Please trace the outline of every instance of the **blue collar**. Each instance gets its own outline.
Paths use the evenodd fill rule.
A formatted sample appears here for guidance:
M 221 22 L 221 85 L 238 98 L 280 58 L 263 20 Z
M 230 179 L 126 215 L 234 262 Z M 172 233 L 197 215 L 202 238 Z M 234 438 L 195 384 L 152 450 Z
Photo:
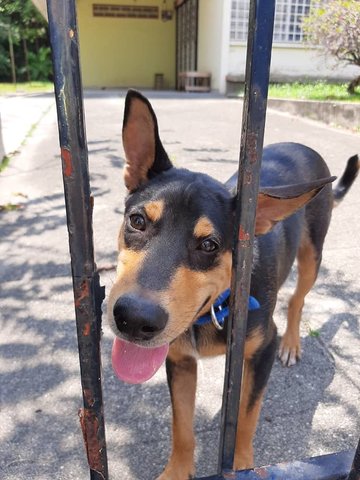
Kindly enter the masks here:
M 227 289 L 218 297 L 212 306 L 213 312 L 216 318 L 218 326 L 222 328 L 226 317 L 228 317 L 229 313 L 229 308 L 228 301 L 230 294 L 230 289 Z M 211 313 L 208 313 L 198 318 L 194 324 L 199 326 L 214 322 L 213 321 Z M 253 296 L 249 296 L 248 305 L 248 311 L 256 310 L 260 308 L 260 305 L 257 299 Z

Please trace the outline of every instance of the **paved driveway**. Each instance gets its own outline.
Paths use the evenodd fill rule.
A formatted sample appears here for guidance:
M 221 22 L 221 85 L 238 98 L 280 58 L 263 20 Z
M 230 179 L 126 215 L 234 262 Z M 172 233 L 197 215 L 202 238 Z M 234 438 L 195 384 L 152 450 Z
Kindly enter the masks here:
M 70 480 L 89 478 L 77 415 L 81 398 L 70 272 L 55 110 L 52 106 L 9 167 L 0 177 L 0 204 L 10 200 L 23 203 L 23 208 L 0 214 L 0 403 L 0 477 L 4 480 L 34 479 L 41 480 Z M 354 447 L 360 434 L 359 403 L 360 375 L 359 348 L 360 281 L 359 239 L 360 180 L 341 204 L 335 211 L 325 247 L 323 264 L 316 287 L 309 296 L 304 311 L 302 328 L 303 360 L 295 368 L 285 369 L 277 361 L 273 370 L 255 442 L 257 464 L 282 461 Z M 111 335 L 104 314 L 103 360 L 105 409 L 111 478 L 151 480 L 161 471 L 169 452 L 170 418 L 169 398 L 163 369 L 150 381 L 140 386 L 126 386 L 115 379 L 110 364 Z M 217 97 L 181 95 L 156 95 L 153 101 L 165 147 L 176 165 L 209 172 L 224 181 L 237 167 L 241 111 L 241 101 Z M 116 92 L 91 92 L 85 99 L 92 189 L 95 195 L 94 226 L 97 264 L 115 262 L 116 237 L 123 209 L 124 188 L 122 182 L 123 153 L 120 141 L 123 104 L 123 94 Z M 360 136 L 269 110 L 265 143 L 280 141 L 303 142 L 319 151 L 327 160 L 333 174 L 340 175 L 348 157 L 360 151 Z M 196 419 L 198 476 L 213 473 L 216 467 L 218 431 L 223 379 L 223 358 L 201 361 Z M 295 275 L 291 275 L 281 294 L 276 316 L 280 333 L 284 327 L 286 301 L 294 285 Z M 23 96 L 17 111 L 20 118 L 33 99 Z M 111 272 L 102 277 L 108 292 L 115 275 Z

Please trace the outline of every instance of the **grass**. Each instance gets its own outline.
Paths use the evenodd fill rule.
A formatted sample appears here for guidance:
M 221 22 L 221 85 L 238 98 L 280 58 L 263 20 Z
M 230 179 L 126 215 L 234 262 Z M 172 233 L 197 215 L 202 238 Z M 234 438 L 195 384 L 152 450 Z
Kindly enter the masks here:
M 320 332 L 318 330 L 314 330 L 310 328 L 309 332 L 309 336 L 315 338 L 319 338 L 320 336 Z
M 322 82 L 308 83 L 292 82 L 294 83 L 276 84 L 269 84 L 269 97 L 272 98 L 309 100 L 326 101 L 337 101 L 360 102 L 360 90 L 351 96 L 347 91 L 347 83 L 332 83 Z
M 337 101 L 360 102 L 360 90 L 351 96 L 347 91 L 347 83 L 331 83 L 321 81 L 305 83 L 297 82 L 278 84 L 274 83 L 269 85 L 269 98 L 296 99 L 305 100 L 330 101 Z M 9 83 L 0 83 L 0 95 L 20 93 L 44 93 L 53 91 L 53 84 L 50 82 L 28 82 L 24 83 L 13 84 Z
M 10 160 L 9 156 L 5 156 L 1 159 L 0 160 L 0 173 L 7 167 L 10 161 Z
M 18 204 L 9 203 L 2 205 L 0 203 L 0 213 L 4 213 L 16 210 L 22 209 L 23 207 L 23 205 L 22 204 Z
M 53 91 L 53 83 L 49 82 L 42 82 L 38 81 L 36 82 L 29 82 L 13 84 L 11 83 L 0 83 L 0 95 L 14 94 L 19 93 L 45 93 Z

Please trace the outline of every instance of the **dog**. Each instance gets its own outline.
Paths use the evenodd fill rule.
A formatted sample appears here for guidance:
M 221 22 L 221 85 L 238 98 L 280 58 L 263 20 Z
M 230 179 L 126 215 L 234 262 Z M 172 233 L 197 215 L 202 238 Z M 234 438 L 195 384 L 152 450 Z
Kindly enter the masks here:
M 112 364 L 117 376 L 126 382 L 139 383 L 148 380 L 165 361 L 173 412 L 172 431 L 172 451 L 167 466 L 157 480 L 184 480 L 194 477 L 194 442 L 193 422 L 198 357 L 224 354 L 226 350 L 226 316 L 221 330 L 211 322 L 197 320 L 212 317 L 209 313 L 219 302 L 219 296 L 229 289 L 231 273 L 236 174 L 224 185 L 207 175 L 173 167 L 160 140 L 156 115 L 149 101 L 137 91 L 131 89 L 126 96 L 123 126 L 123 143 L 126 159 L 124 178 L 128 193 L 123 221 L 118 238 L 119 253 L 116 279 L 109 296 L 108 307 L 109 323 L 116 336 L 112 352 Z M 298 265 L 298 277 L 296 289 L 289 303 L 287 329 L 280 343 L 279 354 L 282 363 L 289 366 L 295 364 L 301 353 L 299 330 L 300 319 L 305 297 L 315 282 L 321 262 L 322 250 L 334 203 L 342 199 L 352 184 L 359 170 L 359 156 L 351 157 L 337 187 L 333 191 L 331 183 L 334 179 L 322 157 L 309 147 L 294 143 L 280 143 L 264 147 L 256 216 L 253 265 L 251 279 L 251 297 L 257 305 L 249 310 L 244 359 L 244 370 L 234 462 L 234 470 L 253 468 L 253 440 L 265 389 L 275 356 L 277 345 L 277 331 L 273 319 L 278 290 L 286 279 L 296 258 Z

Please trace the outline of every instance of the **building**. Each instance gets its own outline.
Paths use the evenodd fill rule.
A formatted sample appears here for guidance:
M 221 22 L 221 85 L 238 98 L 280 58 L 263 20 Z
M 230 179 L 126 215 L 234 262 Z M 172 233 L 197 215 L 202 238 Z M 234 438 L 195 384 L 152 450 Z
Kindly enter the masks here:
M 178 86 L 178 73 L 189 69 L 211 73 L 211 88 L 225 93 L 228 79 L 244 79 L 249 0 L 77 0 L 78 22 L 79 26 L 82 72 L 84 86 L 101 88 L 118 87 L 160 88 L 173 89 Z M 306 47 L 301 27 L 302 17 L 308 13 L 312 0 L 277 0 L 276 7 L 271 73 L 271 81 L 328 79 L 337 80 L 348 80 L 356 75 L 355 68 L 350 66 L 335 70 L 332 62 L 321 55 L 318 49 Z M 45 0 L 33 0 L 40 10 L 45 12 Z

